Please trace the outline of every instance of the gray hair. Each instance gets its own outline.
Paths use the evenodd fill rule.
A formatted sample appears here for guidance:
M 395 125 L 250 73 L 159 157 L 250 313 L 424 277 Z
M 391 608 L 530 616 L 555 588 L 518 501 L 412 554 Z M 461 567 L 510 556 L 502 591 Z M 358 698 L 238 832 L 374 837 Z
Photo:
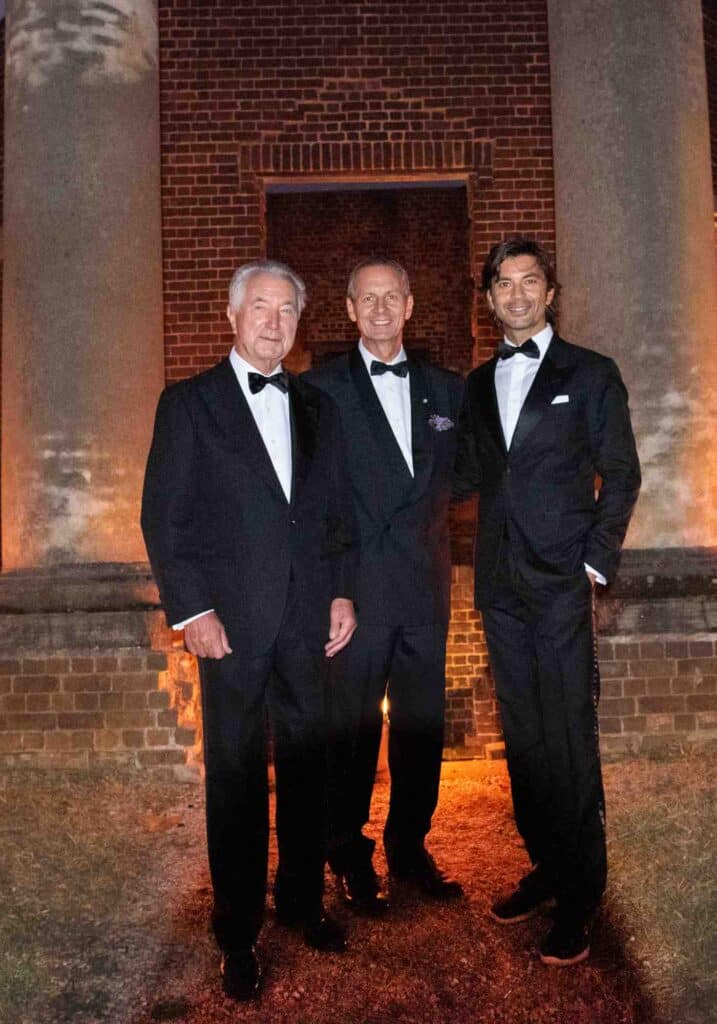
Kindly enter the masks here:
M 349 277 L 347 287 L 347 294 L 349 298 L 355 299 L 356 295 L 356 281 L 359 273 L 367 267 L 380 266 L 388 267 L 397 273 L 401 280 L 401 284 L 404 295 L 409 296 L 411 292 L 409 277 L 405 268 L 396 260 L 380 255 L 374 255 L 361 260 L 352 270 Z
M 257 259 L 245 263 L 234 272 L 229 287 L 229 305 L 232 310 L 238 310 L 243 300 L 247 284 L 251 277 L 261 273 L 269 274 L 288 281 L 292 284 L 296 298 L 297 315 L 300 316 L 306 304 L 307 296 L 305 283 L 300 276 L 287 265 L 279 261 L 267 259 Z

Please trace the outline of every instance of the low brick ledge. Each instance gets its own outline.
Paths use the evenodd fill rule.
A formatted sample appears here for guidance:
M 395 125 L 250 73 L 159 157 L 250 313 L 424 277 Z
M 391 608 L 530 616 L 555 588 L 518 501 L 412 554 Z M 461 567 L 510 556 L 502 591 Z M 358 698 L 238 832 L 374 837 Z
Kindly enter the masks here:
M 177 707 L 174 682 L 168 670 L 168 654 L 143 648 L 131 647 L 113 650 L 75 649 L 45 655 L 19 649 L 13 657 L 0 657 L 0 765 L 11 768 L 24 767 L 88 768 L 102 764 L 114 764 L 129 768 L 155 771 L 181 778 L 199 779 L 199 771 L 194 754 L 197 744 L 197 729 L 185 720 Z

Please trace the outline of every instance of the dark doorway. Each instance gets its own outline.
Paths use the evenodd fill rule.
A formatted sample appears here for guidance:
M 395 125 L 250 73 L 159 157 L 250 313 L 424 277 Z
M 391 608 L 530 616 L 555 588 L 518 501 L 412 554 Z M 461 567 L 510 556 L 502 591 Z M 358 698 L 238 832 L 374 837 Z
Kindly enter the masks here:
M 374 253 L 398 259 L 408 270 L 415 300 L 414 315 L 406 327 L 406 347 L 438 364 L 463 372 L 471 367 L 471 313 L 472 291 L 468 250 L 469 226 L 466 191 L 463 182 L 391 183 L 316 183 L 267 186 L 267 255 L 287 261 L 305 278 L 310 300 L 301 321 L 296 356 L 298 370 L 351 347 L 357 342 L 354 325 L 348 320 L 345 305 L 346 281 L 353 264 Z

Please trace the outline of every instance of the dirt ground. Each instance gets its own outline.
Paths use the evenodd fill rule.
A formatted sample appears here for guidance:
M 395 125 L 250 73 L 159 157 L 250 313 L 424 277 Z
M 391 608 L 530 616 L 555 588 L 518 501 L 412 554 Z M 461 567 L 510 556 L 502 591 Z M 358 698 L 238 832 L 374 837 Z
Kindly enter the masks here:
M 208 928 L 210 892 L 205 853 L 201 787 L 123 777 L 13 775 L 0 780 L 0 875 L 4 909 L 0 923 L 0 1020 L 5 1024 L 143 1024 L 170 1020 L 196 1024 L 244 1021 L 254 1024 L 616 1024 L 706 1024 L 713 1016 L 717 988 L 706 964 L 714 947 L 714 828 L 707 809 L 714 809 L 716 758 L 606 767 L 612 877 L 588 963 L 570 970 L 547 969 L 539 961 L 534 948 L 550 924 L 546 917 L 510 927 L 495 926 L 485 914 L 490 902 L 523 874 L 528 862 L 512 823 L 507 775 L 503 764 L 473 761 L 444 763 L 441 799 L 429 845 L 441 866 L 464 883 L 467 899 L 454 905 L 430 905 L 405 890 L 393 891 L 393 911 L 384 921 L 359 920 L 338 904 L 328 875 L 326 905 L 350 927 L 350 950 L 344 955 L 323 955 L 305 948 L 298 936 L 277 925 L 269 908 L 258 948 L 267 971 L 263 997 L 258 1006 L 237 1005 L 223 998 L 218 979 L 218 955 Z M 656 893 L 656 863 L 680 848 L 688 860 L 683 873 L 664 870 Z M 386 812 L 387 783 L 380 778 L 374 800 L 372 830 L 377 837 Z M 655 919 L 654 905 L 670 906 L 663 893 L 673 885 L 677 907 L 666 922 Z M 696 872 L 707 888 L 686 895 L 682 880 Z M 658 825 L 663 839 L 637 834 L 640 821 Z M 676 794 L 687 817 L 675 818 Z

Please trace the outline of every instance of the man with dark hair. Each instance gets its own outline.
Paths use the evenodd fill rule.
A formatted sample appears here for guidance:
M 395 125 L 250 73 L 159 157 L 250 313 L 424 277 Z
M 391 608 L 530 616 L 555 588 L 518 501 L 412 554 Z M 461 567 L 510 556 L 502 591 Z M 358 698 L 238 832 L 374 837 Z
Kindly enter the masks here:
M 469 374 L 460 422 L 455 497 L 481 491 L 475 559 L 475 601 L 481 610 L 503 726 L 517 828 L 525 841 L 533 868 L 511 895 L 492 906 L 491 915 L 498 923 L 509 924 L 531 918 L 547 901 L 556 901 L 555 923 L 540 947 L 540 956 L 545 964 L 570 965 L 589 956 L 589 925 L 603 893 L 606 877 L 604 806 L 599 757 L 597 714 L 598 681 L 592 625 L 593 587 L 611 581 L 617 570 L 621 547 L 640 486 L 640 474 L 624 385 L 613 360 L 562 340 L 552 329 L 557 284 L 549 256 L 536 241 L 518 236 L 493 247 L 484 265 L 483 284 L 489 309 L 505 334 L 495 357 Z
M 354 561 L 354 523 L 336 408 L 326 394 L 283 371 L 281 361 L 292 347 L 305 298 L 304 282 L 284 264 L 265 260 L 243 265 L 232 278 L 227 314 L 236 340 L 229 356 L 212 369 L 165 390 L 160 399 L 145 481 L 141 524 L 168 622 L 183 631 L 187 649 L 198 656 L 202 688 L 208 853 L 214 894 L 213 926 L 222 954 L 223 988 L 228 997 L 243 1000 L 257 997 L 262 975 L 254 947 L 264 913 L 269 830 L 265 715 L 271 717 L 276 775 L 276 828 L 280 858 L 274 888 L 277 916 L 287 925 L 300 928 L 308 945 L 325 952 L 345 949 L 344 931 L 323 910 L 326 775 L 325 662 L 348 643 L 356 627 L 352 602 Z
M 461 896 L 461 886 L 443 875 L 423 845 L 438 798 L 444 727 L 445 651 L 450 599 L 450 558 L 447 516 L 452 470 L 456 449 L 455 428 L 464 386 L 460 376 L 407 357 L 402 342 L 404 327 L 414 308 L 406 269 L 392 259 L 372 256 L 359 264 L 350 275 L 346 311 L 361 335 L 357 348 L 310 373 L 309 380 L 334 398 L 340 411 L 360 536 L 356 605 L 361 624 L 351 645 L 334 662 L 329 818 L 330 828 L 329 863 L 339 879 L 345 901 L 358 913 L 378 915 L 386 911 L 387 899 L 371 862 L 375 843 L 361 832 L 368 819 L 382 727 L 382 701 L 387 690 L 390 703 L 389 764 L 391 779 L 390 808 L 383 835 L 390 875 L 409 881 L 429 898 L 443 900 Z

